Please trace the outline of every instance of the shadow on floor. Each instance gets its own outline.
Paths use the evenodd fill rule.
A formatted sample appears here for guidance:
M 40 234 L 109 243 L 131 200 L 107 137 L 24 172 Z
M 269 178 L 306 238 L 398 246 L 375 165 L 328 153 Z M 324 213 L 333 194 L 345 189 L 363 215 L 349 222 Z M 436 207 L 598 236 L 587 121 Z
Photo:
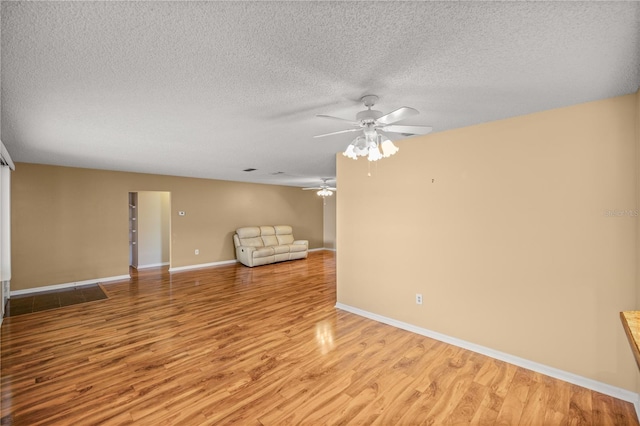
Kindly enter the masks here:
M 6 317 L 21 315 L 36 312 L 77 304 L 106 299 L 108 298 L 100 286 L 97 284 L 79 287 L 73 289 L 44 292 L 31 295 L 17 296 L 13 296 L 8 300 L 6 310 Z

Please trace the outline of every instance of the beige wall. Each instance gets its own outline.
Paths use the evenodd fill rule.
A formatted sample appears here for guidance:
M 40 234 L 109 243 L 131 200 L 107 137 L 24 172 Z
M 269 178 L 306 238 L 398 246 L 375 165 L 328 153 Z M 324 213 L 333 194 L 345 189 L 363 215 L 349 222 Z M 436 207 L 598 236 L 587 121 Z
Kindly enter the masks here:
M 637 191 L 636 208 L 640 213 L 640 89 L 636 94 L 636 163 Z M 637 280 L 636 303 L 635 310 L 640 310 L 640 224 L 636 224 L 637 236 L 637 245 L 636 270 Z M 640 394 L 640 377 L 639 375 L 638 391 Z
M 338 156 L 337 251 L 338 302 L 626 389 L 636 390 L 636 367 L 619 319 L 619 311 L 633 309 L 637 301 L 636 266 L 636 218 L 632 213 L 608 218 L 606 210 L 633 211 L 636 207 L 636 151 L 637 95 L 630 95 L 399 141 L 399 154 L 379 161 L 368 178 L 367 162 Z M 415 305 L 415 293 L 423 293 L 424 305 Z
M 2 282 L 0 280 L 0 302 L 3 306 L 0 306 L 0 324 L 2 321 L 2 319 L 4 315 L 4 308 L 5 310 L 4 301 L 5 301 L 4 294 L 4 286 Z M 2 17 L 1 10 L 1 3 L 0 6 L 0 23 L 1 21 L 1 15 Z M 2 110 L 1 101 L 1 95 L 0 98 L 0 111 Z M 0 134 L 1 136 L 1 121 L 0 119 Z M 1 68 L 1 58 L 0 60 L 0 70 Z M 1 92 L 1 83 L 0 85 L 0 94 Z M 1 57 L 1 51 L 0 53 L 0 59 Z M 0 77 L 0 83 L 2 79 Z M 1 137 L 0 136 L 0 141 L 1 141 Z
M 324 248 L 331 249 L 336 249 L 336 197 L 334 193 L 334 196 L 326 197 L 324 201 L 323 218 L 323 232 Z
M 636 210 L 640 212 L 640 89 L 636 94 L 636 175 L 637 179 L 636 188 L 637 193 L 636 198 Z M 636 233 L 637 237 L 636 246 L 636 302 L 634 310 L 640 310 L 640 227 L 638 223 L 639 217 L 636 221 Z M 640 369 L 636 369 L 636 392 L 640 394 Z
M 322 215 L 322 200 L 313 193 L 291 187 L 96 170 L 18 163 L 12 178 L 12 221 L 13 242 L 12 247 L 13 265 L 12 290 L 16 290 L 128 274 L 128 193 L 138 191 L 171 191 L 171 226 L 172 230 L 171 267 L 178 267 L 230 260 L 235 258 L 232 236 L 236 228 L 242 226 L 268 224 L 291 224 L 296 238 L 309 240 L 310 248 L 318 248 L 323 246 Z M 186 216 L 177 216 L 180 210 L 186 211 Z M 197 247 L 201 255 L 193 254 Z

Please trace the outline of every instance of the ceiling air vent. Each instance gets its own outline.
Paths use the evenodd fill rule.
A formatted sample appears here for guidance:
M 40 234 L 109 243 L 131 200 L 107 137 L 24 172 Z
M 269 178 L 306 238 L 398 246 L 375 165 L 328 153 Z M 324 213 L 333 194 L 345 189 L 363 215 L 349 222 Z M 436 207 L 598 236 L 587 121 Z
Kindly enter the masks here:
M 256 170 L 258 169 L 252 168 L 248 168 L 243 170 L 245 172 L 251 172 Z

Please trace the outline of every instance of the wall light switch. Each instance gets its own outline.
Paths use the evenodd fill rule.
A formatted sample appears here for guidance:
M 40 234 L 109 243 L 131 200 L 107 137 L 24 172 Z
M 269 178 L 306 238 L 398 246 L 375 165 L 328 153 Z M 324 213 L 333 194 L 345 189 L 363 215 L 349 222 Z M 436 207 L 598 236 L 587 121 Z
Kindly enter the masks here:
M 185 216 L 185 211 L 180 211 L 178 212 L 179 216 Z

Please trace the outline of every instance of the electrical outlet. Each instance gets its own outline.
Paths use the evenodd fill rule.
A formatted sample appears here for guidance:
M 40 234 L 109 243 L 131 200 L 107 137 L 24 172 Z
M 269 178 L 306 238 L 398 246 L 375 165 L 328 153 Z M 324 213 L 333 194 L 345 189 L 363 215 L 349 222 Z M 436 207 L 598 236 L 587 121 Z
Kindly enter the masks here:
M 416 304 L 421 305 L 422 305 L 423 301 L 423 299 L 422 294 L 416 294 Z
M 199 255 L 199 249 L 195 249 L 195 255 Z

